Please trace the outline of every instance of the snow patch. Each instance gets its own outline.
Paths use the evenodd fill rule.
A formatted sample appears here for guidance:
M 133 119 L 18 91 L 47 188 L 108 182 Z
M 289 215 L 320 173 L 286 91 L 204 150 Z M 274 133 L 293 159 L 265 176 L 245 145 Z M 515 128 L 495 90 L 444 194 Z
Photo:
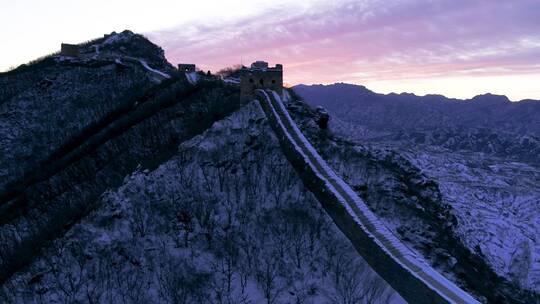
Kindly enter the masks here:
M 198 76 L 196 72 L 192 72 L 188 73 L 185 73 L 187 79 L 190 84 L 195 85 L 198 81 Z
M 120 42 L 125 41 L 132 37 L 134 34 L 130 32 L 124 32 L 120 33 L 114 33 L 109 36 L 102 44 L 104 45 L 108 45 L 113 44 Z
M 170 77 L 171 76 L 167 74 L 156 69 L 151 68 L 145 60 L 141 59 L 139 59 L 139 61 L 142 65 L 144 68 L 153 73 L 165 78 L 169 79 Z
M 226 78 L 222 78 L 223 82 L 233 84 L 240 84 L 240 80 L 241 79 L 232 77 L 228 77 Z

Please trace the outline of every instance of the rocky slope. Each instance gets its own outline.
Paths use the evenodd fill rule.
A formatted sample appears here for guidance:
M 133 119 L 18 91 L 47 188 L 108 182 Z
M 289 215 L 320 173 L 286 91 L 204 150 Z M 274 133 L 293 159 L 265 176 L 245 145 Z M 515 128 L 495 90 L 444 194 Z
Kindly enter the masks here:
M 69 138 L 73 136 L 111 111 L 143 94 L 157 83 L 155 74 L 144 67 L 140 60 L 167 73 L 173 73 L 172 66 L 166 62 L 162 50 L 141 36 L 126 31 L 118 34 L 114 33 L 81 46 L 81 56 L 76 58 L 68 58 L 57 55 L 47 57 L 30 65 L 24 65 L 12 71 L 0 74 L 0 189 L 4 188 L 9 182 L 21 177 L 24 172 L 42 161 Z
M 406 156 L 428 175 L 437 181 L 445 200 L 451 204 L 459 223 L 457 231 L 468 247 L 481 255 L 500 274 L 523 288 L 539 291 L 540 287 L 540 236 L 540 221 L 537 215 L 540 211 L 540 169 L 526 164 L 489 157 L 475 153 L 465 154 L 426 148 L 421 151 L 409 150 Z
M 2 75 L 1 106 L 9 119 L 2 120 L 2 134 L 10 135 L 1 148 L 28 154 L 2 154 L 2 186 L 0 193 L 0 283 L 0 301 L 4 303 L 142 303 L 243 303 L 400 302 L 400 298 L 365 264 L 302 185 L 280 151 L 279 146 L 256 102 L 239 109 L 239 88 L 211 77 L 202 78 L 197 85 L 190 85 L 184 75 L 173 70 L 163 57 L 162 50 L 139 35 L 126 31 L 81 45 L 82 55 L 76 59 L 54 55 Z
M 124 179 L 123 185 L 102 195 L 99 209 L 71 228 L 65 237 L 54 242 L 36 261 L 5 284 L 2 295 L 7 302 L 58 301 L 149 303 L 372 303 L 400 302 L 399 298 L 371 271 L 333 224 L 315 199 L 305 189 L 282 153 L 264 114 L 256 102 L 252 102 L 229 117 L 216 123 L 205 133 L 181 144 L 173 157 L 154 170 L 137 171 Z
M 500 127 L 489 120 L 500 115 L 501 108 L 512 108 L 512 114 L 507 109 L 505 121 L 500 122 L 510 133 L 525 130 L 523 134 L 514 137 L 520 140 L 525 137 L 534 138 L 538 136 L 537 125 L 528 122 L 526 113 L 534 113 L 539 110 L 538 102 L 528 101 L 521 104 L 490 103 L 494 108 L 483 120 L 476 122 L 471 119 L 467 128 L 455 126 L 463 122 L 452 121 L 453 106 L 464 105 L 462 116 L 474 117 L 473 110 L 479 100 L 454 102 L 437 106 L 436 102 L 406 95 L 404 100 L 395 101 L 383 100 L 396 97 L 368 93 L 372 98 L 365 96 L 366 88 L 340 84 L 333 86 L 300 87 L 297 92 L 304 94 L 306 101 L 315 105 L 323 103 L 319 97 L 328 97 L 329 92 L 335 94 L 332 100 L 352 109 L 345 111 L 338 111 L 341 107 L 333 105 L 337 112 L 331 112 L 330 129 L 367 147 L 400 155 L 401 163 L 416 169 L 436 187 L 434 193 L 426 193 L 428 199 L 448 206 L 448 218 L 444 223 L 452 223 L 448 228 L 467 249 L 480 260 L 484 260 L 492 270 L 512 285 L 538 293 L 540 289 L 538 271 L 540 261 L 536 255 L 540 241 L 538 234 L 540 223 L 536 215 L 540 206 L 539 169 L 534 158 L 528 157 L 535 154 L 535 147 L 528 144 L 512 146 L 519 151 L 506 156 L 506 152 L 482 151 L 480 141 L 492 142 L 488 146 L 497 146 L 496 136 L 479 133 L 475 136 L 463 132 L 489 125 L 492 129 L 483 131 L 488 134 L 499 133 Z M 426 237 L 426 231 L 433 232 L 440 223 L 434 222 L 432 228 L 425 228 L 415 232 L 416 227 L 410 227 L 410 216 L 400 219 L 402 211 L 393 211 L 386 201 L 384 205 L 372 206 L 384 218 L 389 218 L 404 239 L 423 246 L 416 247 L 432 256 L 449 256 L 446 262 L 438 261 L 433 263 L 454 265 L 456 256 L 445 252 L 444 244 L 433 245 L 431 237 Z M 352 169 L 356 164 L 341 164 L 345 176 L 362 191 L 369 192 L 370 185 L 364 181 L 372 174 Z M 453 141 L 440 141 L 443 135 L 433 136 L 437 131 L 427 131 L 423 132 L 433 137 L 429 140 L 413 141 L 422 134 L 417 128 L 426 128 L 439 119 L 442 125 L 454 126 L 446 134 L 452 134 Z M 400 108 L 406 105 L 415 106 L 420 114 L 404 112 L 401 118 L 391 108 Z M 421 196 L 409 193 L 405 201 L 412 199 L 411 205 L 421 202 Z M 397 181 L 385 183 L 376 180 L 376 188 L 383 189 Z M 432 113 L 426 109 L 438 106 L 447 110 Z M 338 164 L 351 157 L 335 157 Z M 387 117 L 382 115 L 386 106 L 390 108 Z M 354 117 L 351 112 L 358 113 L 361 118 Z M 357 98 L 357 105 L 349 103 Z M 417 115 L 417 123 L 410 120 Z M 421 249 L 425 245 L 432 248 Z M 332 155 L 339 154 L 333 150 Z
M 23 151 L 40 149 L 26 162 L 17 154 L 3 154 L 2 168 L 10 177 L 0 189 L 0 240 L 2 247 L 0 254 L 0 282 L 4 281 L 39 254 L 40 249 L 78 221 L 99 204 L 99 196 L 108 188 L 120 185 L 125 175 L 135 170 L 138 164 L 148 167 L 155 166 L 174 152 L 178 143 L 201 133 L 215 121 L 224 117 L 238 108 L 238 91 L 210 79 L 195 86 L 190 85 L 183 74 L 170 73 L 170 78 L 159 78 L 160 74 L 146 67 L 139 61 L 129 64 L 120 63 L 121 71 L 125 68 L 134 81 L 123 87 L 125 79 L 119 73 L 116 59 L 111 62 L 109 57 L 83 58 L 68 59 L 71 63 L 65 66 L 64 59 L 54 57 L 51 66 L 42 67 L 40 63 L 4 74 L 0 77 L 18 77 L 33 68 L 35 74 L 45 74 L 48 69 L 68 74 L 80 71 L 80 66 L 89 60 L 104 68 L 85 67 L 80 79 L 72 75 L 86 91 L 80 92 L 82 96 L 98 91 L 102 96 L 103 107 L 86 99 L 81 104 L 88 110 L 82 111 L 71 106 L 80 101 L 69 95 L 78 88 L 68 90 L 62 86 L 50 86 L 50 95 L 43 100 L 54 106 L 50 108 L 26 99 L 24 92 L 12 97 L 0 107 L 8 105 L 7 109 L 33 105 L 9 120 L 2 131 L 6 134 L 15 134 L 19 125 L 25 133 L 5 142 L 3 148 L 12 151 Z M 141 36 L 125 32 L 108 36 L 129 44 L 126 37 L 140 44 Z M 99 80 L 97 76 L 110 77 L 108 85 L 96 86 L 94 91 L 83 84 Z M 159 48 L 145 40 L 153 49 L 146 58 L 151 63 L 152 54 L 163 54 Z M 58 114 L 47 120 L 36 114 L 48 111 Z M 25 92 L 32 92 L 38 100 L 41 96 L 31 85 Z M 110 92 L 108 88 L 116 88 L 122 97 Z M 69 123 L 69 129 L 64 129 L 59 120 Z M 119 61 L 124 62 L 126 57 L 121 57 Z M 103 75 L 107 70 L 110 76 Z

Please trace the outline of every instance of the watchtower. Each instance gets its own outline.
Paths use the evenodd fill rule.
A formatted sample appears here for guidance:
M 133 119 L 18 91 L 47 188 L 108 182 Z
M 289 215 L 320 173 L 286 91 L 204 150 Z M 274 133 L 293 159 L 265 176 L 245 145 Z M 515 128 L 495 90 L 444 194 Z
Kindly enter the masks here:
M 276 64 L 275 67 L 269 67 L 267 62 L 261 61 L 257 61 L 252 63 L 250 68 L 244 68 L 241 73 L 240 79 L 241 95 L 241 102 L 247 102 L 255 98 L 254 90 L 261 89 L 268 89 L 276 91 L 280 95 L 282 94 L 283 86 L 283 66 L 280 64 Z
M 195 72 L 196 70 L 196 65 L 194 64 L 178 64 L 178 69 L 179 71 L 188 73 Z
M 70 44 L 62 43 L 61 46 L 61 50 L 60 54 L 63 56 L 70 57 L 78 57 L 79 55 L 79 46 L 74 44 Z

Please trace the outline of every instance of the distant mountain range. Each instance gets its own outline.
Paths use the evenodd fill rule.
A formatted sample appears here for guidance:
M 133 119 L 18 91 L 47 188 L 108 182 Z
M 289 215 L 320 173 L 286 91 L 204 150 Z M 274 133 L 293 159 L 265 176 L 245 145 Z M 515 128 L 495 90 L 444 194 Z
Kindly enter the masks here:
M 334 116 L 334 120 L 342 123 L 340 127 L 362 129 L 352 133 L 358 138 L 363 139 L 393 141 L 412 144 L 425 144 L 439 146 L 453 150 L 464 150 L 489 154 L 536 164 L 540 164 L 540 100 L 524 100 L 517 102 L 512 102 L 505 96 L 489 94 L 480 95 L 468 100 L 451 99 L 440 95 L 419 96 L 407 93 L 397 94 L 379 94 L 371 91 L 363 86 L 341 83 L 330 85 L 300 85 L 293 87 L 294 91 L 312 105 L 325 107 Z

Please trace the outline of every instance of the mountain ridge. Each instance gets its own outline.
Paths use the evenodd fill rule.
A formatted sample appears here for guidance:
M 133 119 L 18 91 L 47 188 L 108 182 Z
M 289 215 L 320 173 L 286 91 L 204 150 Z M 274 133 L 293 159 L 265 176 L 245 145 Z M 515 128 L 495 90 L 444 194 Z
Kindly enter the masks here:
M 540 164 L 540 101 L 529 101 L 511 102 L 504 96 L 490 94 L 480 95 L 468 100 L 449 99 L 440 95 L 417 96 L 413 94 L 377 94 L 362 86 L 339 83 L 332 85 L 298 86 L 292 88 L 312 106 L 321 106 L 328 110 L 336 119 L 336 127 L 343 123 L 342 129 L 353 128 L 363 128 L 364 130 L 351 135 L 360 140 L 376 140 L 383 141 L 387 139 L 405 144 L 433 144 L 456 151 L 465 150 L 485 153 L 506 158 L 525 161 L 534 164 Z
M 432 101 L 432 98 L 436 98 L 448 101 L 472 102 L 476 101 L 480 101 L 486 98 L 491 102 L 498 102 L 495 100 L 500 99 L 505 102 L 517 103 L 524 102 L 540 102 L 540 99 L 536 99 L 528 98 L 514 101 L 509 99 L 506 95 L 502 95 L 490 93 L 489 92 L 476 95 L 470 98 L 460 98 L 448 97 L 442 94 L 428 93 L 424 95 L 418 95 L 414 93 L 408 92 L 403 92 L 377 93 L 364 86 L 365 85 L 343 82 L 338 82 L 331 84 L 298 84 L 291 87 L 292 89 L 296 89 L 310 87 L 320 87 L 333 86 L 350 87 L 359 89 L 364 90 L 370 94 L 386 96 L 409 96 L 419 98 L 425 98 Z

